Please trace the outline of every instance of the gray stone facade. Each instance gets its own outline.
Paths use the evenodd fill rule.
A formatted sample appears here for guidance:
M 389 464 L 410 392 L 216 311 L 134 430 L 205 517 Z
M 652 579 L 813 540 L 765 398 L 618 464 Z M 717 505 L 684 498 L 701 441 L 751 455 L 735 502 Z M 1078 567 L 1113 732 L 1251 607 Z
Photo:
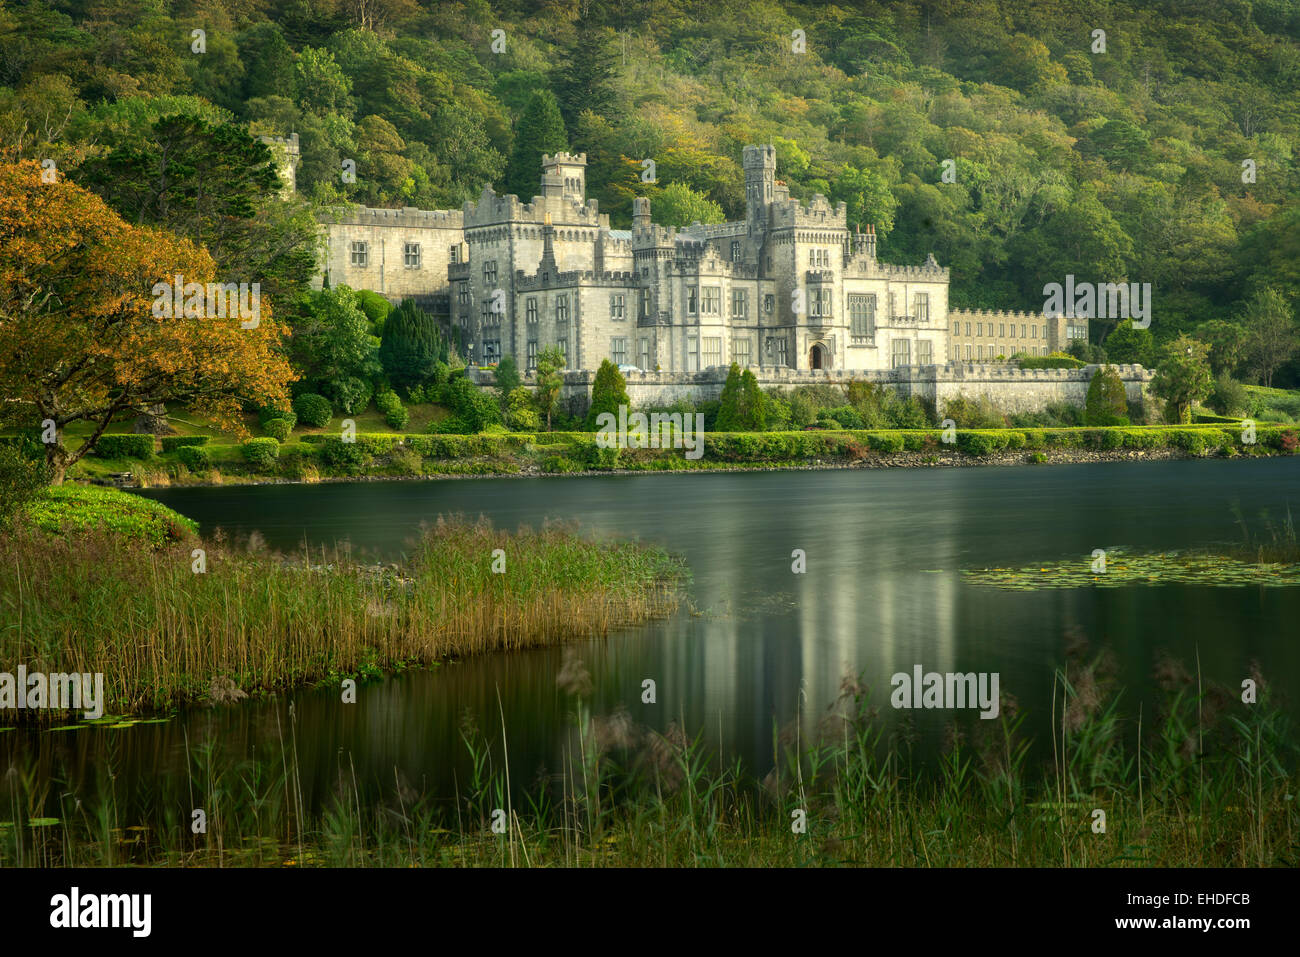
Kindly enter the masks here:
M 744 148 L 745 221 L 677 228 L 654 225 L 648 199 L 635 199 L 632 230 L 613 230 L 595 200 L 585 198 L 586 155 L 562 153 L 544 157 L 540 194 L 527 203 L 485 187 L 479 201 L 456 211 L 358 209 L 324 218 L 327 250 L 324 272 L 332 283 L 372 289 L 396 300 L 409 295 L 426 300 L 461 329 L 473 363 L 488 364 L 512 354 L 523 369 L 531 369 L 540 350 L 559 346 L 573 369 L 596 369 L 604 358 L 651 373 L 689 374 L 735 362 L 757 370 L 877 371 L 949 362 L 948 272 L 930 256 L 922 266 L 890 265 L 877 260 L 875 232 L 851 233 L 844 203 L 833 206 L 820 194 L 802 206 L 776 178 L 776 155 L 771 145 Z

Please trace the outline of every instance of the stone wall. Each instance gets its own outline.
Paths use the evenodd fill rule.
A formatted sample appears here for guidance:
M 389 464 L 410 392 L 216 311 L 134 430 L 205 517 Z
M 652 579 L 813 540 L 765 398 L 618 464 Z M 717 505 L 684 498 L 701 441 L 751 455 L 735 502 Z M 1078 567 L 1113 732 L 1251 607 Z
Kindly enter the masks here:
M 803 385 L 846 385 L 853 380 L 870 382 L 935 403 L 962 396 L 969 398 L 989 397 L 1000 409 L 1012 413 L 1042 411 L 1049 403 L 1062 402 L 1083 406 L 1096 364 L 1076 369 L 1019 369 L 1007 363 L 972 364 L 952 363 L 943 366 L 913 367 L 903 369 L 855 371 L 816 371 L 785 369 L 753 369 L 760 387 L 788 389 Z M 719 398 L 728 369 L 716 366 L 694 374 L 653 373 L 624 373 L 633 407 L 668 405 L 680 399 L 696 402 Z M 561 400 L 574 414 L 582 412 L 589 404 L 595 372 L 566 372 Z M 1120 365 L 1116 367 L 1131 402 L 1143 398 L 1154 373 L 1138 365 Z M 492 372 L 471 369 L 471 376 L 483 387 L 494 384 Z M 531 387 L 534 381 L 529 376 L 524 382 Z

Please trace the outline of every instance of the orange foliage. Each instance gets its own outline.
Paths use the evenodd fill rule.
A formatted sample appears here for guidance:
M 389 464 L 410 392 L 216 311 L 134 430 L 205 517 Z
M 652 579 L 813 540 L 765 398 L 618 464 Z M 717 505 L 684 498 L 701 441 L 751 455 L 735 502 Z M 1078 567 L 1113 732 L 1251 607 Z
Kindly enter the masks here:
M 223 427 L 242 434 L 241 399 L 270 405 L 287 399 L 287 383 L 295 377 L 280 347 L 284 334 L 263 298 L 257 328 L 242 328 L 239 318 L 155 317 L 152 312 L 156 282 L 216 282 L 214 262 L 206 250 L 163 230 L 129 225 L 94 194 L 59 176 L 54 183 L 43 182 L 38 163 L 0 164 L 0 388 L 7 419 L 54 420 L 60 432 L 70 422 L 87 419 L 98 426 L 90 441 L 72 454 L 61 443 L 48 449 L 57 478 L 88 449 L 114 418 L 141 413 L 158 402 L 181 402 Z

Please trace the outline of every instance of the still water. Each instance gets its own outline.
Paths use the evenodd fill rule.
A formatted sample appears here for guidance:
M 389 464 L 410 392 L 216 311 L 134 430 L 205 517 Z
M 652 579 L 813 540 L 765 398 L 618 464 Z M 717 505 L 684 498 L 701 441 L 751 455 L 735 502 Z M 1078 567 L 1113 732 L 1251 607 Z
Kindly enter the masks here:
M 1294 707 L 1300 686 L 1300 589 L 1178 586 L 1001 591 L 962 582 L 961 568 L 1019 565 L 1076 557 L 1086 565 L 1094 548 L 1170 549 L 1241 540 L 1237 511 L 1256 530 L 1300 511 L 1300 458 L 1256 461 L 1193 461 L 1065 466 L 496 479 L 150 490 L 147 494 L 199 521 L 205 533 L 261 534 L 274 549 L 348 542 L 355 553 L 396 561 L 423 524 L 447 514 L 480 515 L 507 529 L 554 519 L 577 521 L 586 534 L 650 540 L 684 556 L 693 574 L 687 601 L 672 618 L 585 642 L 579 648 L 594 681 L 596 714 L 625 707 L 636 721 L 663 731 L 673 720 L 761 777 L 772 765 L 773 729 L 800 713 L 813 718 L 835 699 L 845 675 L 860 676 L 888 721 L 906 714 L 889 708 L 890 676 L 920 665 L 928 672 L 998 672 L 1001 690 L 1029 712 L 1027 730 L 1042 736 L 1049 725 L 1053 677 L 1071 633 L 1114 652 L 1127 715 L 1155 703 L 1152 671 L 1166 651 L 1209 679 L 1237 688 L 1254 660 Z M 340 705 L 338 689 L 311 690 L 221 709 L 196 708 L 164 725 L 0 735 L 0 759 L 19 749 L 36 753 L 48 769 L 110 764 L 121 782 L 185 772 L 185 748 L 211 741 L 230 761 L 279 754 L 292 700 L 296 717 L 294 740 L 309 802 L 316 805 L 345 769 L 363 791 L 390 790 L 397 776 L 422 792 L 449 796 L 467 780 L 468 764 L 458 728 L 466 714 L 499 738 L 504 721 L 513 783 L 527 785 L 544 769 L 558 771 L 570 744 L 569 700 L 554 686 L 562 652 L 554 649 L 480 657 L 361 686 L 357 705 Z M 938 742 L 951 712 L 911 712 L 922 751 Z M 657 703 L 642 704 L 642 681 L 656 682 Z M 806 554 L 806 573 L 791 572 L 796 548 Z

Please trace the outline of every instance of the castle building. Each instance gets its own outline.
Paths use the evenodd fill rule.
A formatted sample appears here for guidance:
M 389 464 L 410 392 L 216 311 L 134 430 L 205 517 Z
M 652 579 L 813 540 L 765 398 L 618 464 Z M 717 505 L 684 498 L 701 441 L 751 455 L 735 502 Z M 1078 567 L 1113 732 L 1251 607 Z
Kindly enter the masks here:
M 543 155 L 541 193 L 528 203 L 488 188 L 460 211 L 356 209 L 327 216 L 325 274 L 331 283 L 370 289 L 394 299 L 413 297 L 460 329 L 471 362 L 488 365 L 509 354 L 528 372 L 542 350 L 555 345 L 566 356 L 569 369 L 596 369 L 604 358 L 648 372 L 689 373 L 734 362 L 752 368 L 842 371 L 923 367 L 972 358 L 955 347 L 977 341 L 948 315 L 949 271 L 930 257 L 920 266 L 890 265 L 877 260 L 875 231 L 850 232 L 844 203 L 833 206 L 819 193 L 804 207 L 776 177 L 776 149 L 768 144 L 743 149 L 746 213 L 744 221 L 676 228 L 654 225 L 649 199 L 634 199 L 632 230 L 614 230 L 585 190 L 586 154 Z M 1046 354 L 1053 340 L 1025 338 L 1019 351 Z M 1046 329 L 1046 319 L 1037 315 L 1033 326 Z

